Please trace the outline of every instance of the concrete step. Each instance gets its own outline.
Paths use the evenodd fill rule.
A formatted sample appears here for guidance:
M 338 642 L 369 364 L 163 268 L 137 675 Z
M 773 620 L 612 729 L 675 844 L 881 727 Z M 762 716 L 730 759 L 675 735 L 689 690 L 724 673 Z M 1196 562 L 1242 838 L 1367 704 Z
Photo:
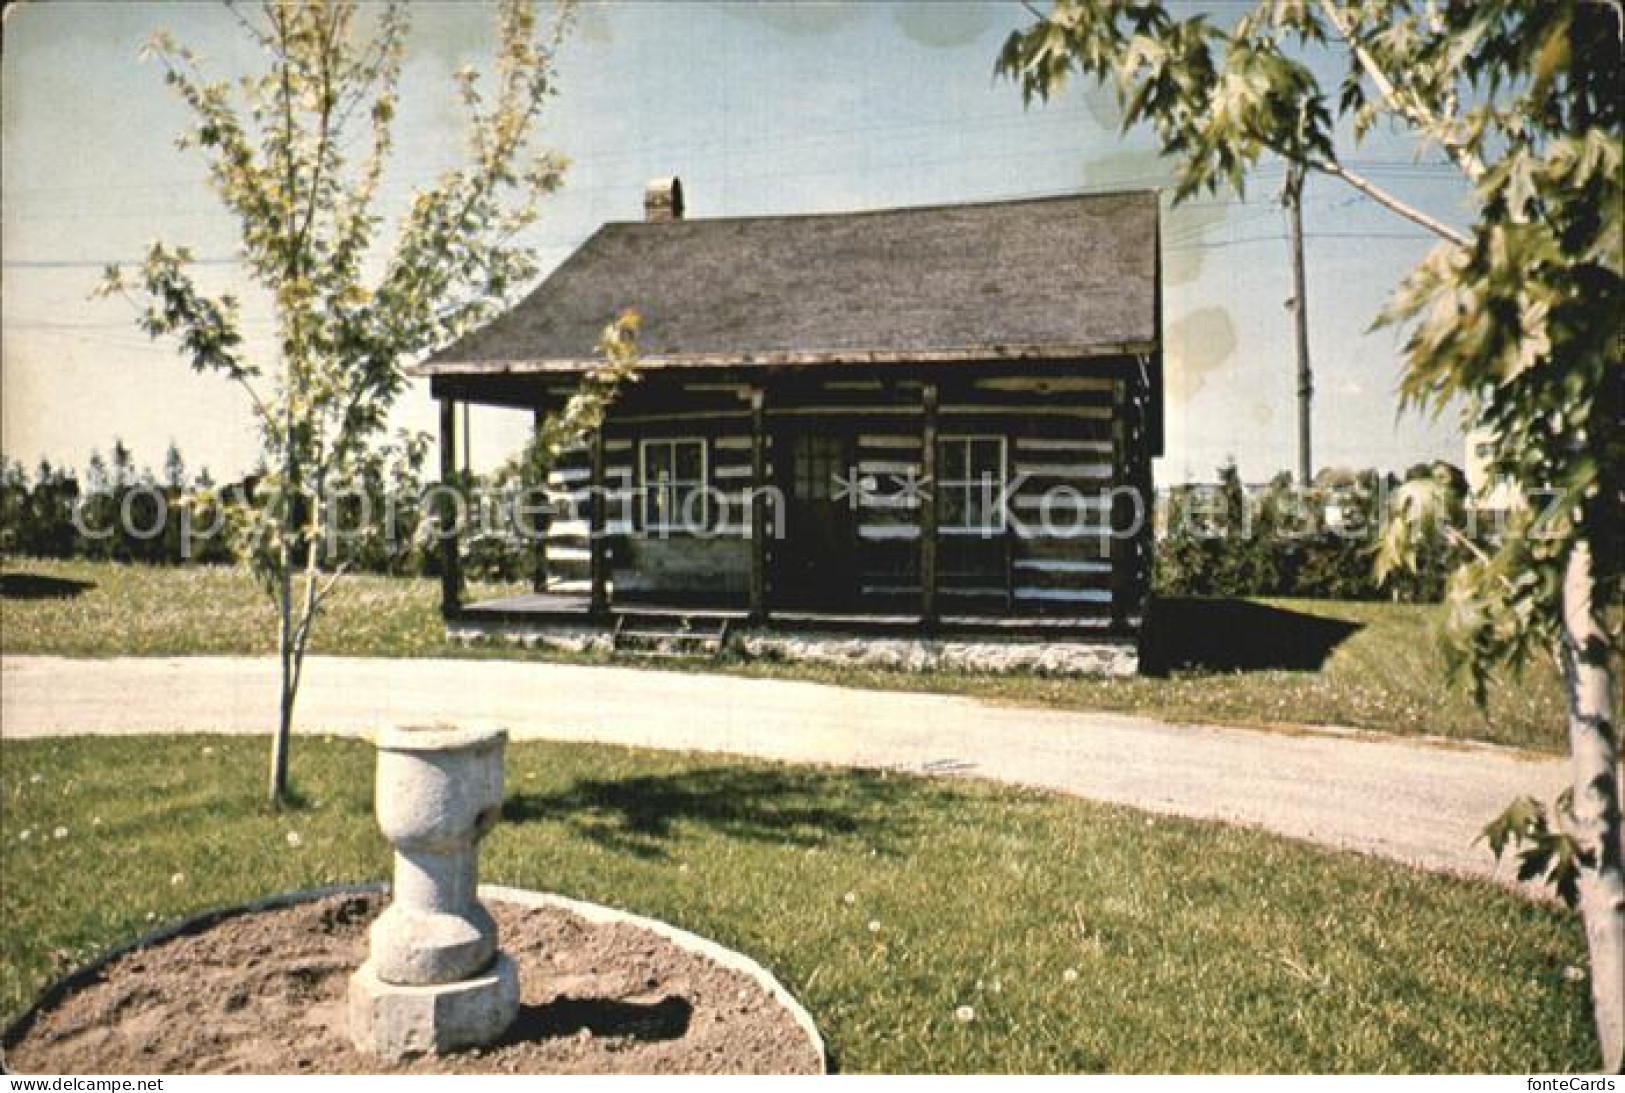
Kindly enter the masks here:
M 729 620 L 702 617 L 642 614 L 628 612 L 618 614 L 612 647 L 617 651 L 643 656 L 668 657 L 717 657 L 725 647 Z

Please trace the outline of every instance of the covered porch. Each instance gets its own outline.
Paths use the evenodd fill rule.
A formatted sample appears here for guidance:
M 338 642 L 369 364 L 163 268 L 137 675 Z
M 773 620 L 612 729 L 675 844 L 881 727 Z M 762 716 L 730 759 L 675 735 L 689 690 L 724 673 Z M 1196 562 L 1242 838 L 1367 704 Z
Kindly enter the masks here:
M 941 616 L 928 628 L 919 614 L 850 613 L 786 609 L 769 611 L 759 618 L 747 609 L 650 600 L 615 602 L 596 609 L 590 594 L 541 592 L 474 601 L 446 613 L 447 633 L 453 640 L 509 643 L 578 653 L 656 657 L 743 657 L 749 659 L 810 661 L 846 667 L 884 668 L 911 671 L 1033 671 L 1049 674 L 1134 675 L 1140 663 L 1136 636 L 1112 629 L 1108 619 Z
M 618 627 L 651 619 L 692 627 L 728 623 L 732 629 L 755 628 L 766 630 L 837 632 L 869 634 L 919 634 L 926 631 L 924 616 L 918 613 L 811 610 L 795 608 L 770 609 L 757 616 L 747 607 L 731 607 L 675 598 L 615 600 L 597 609 L 589 593 L 541 591 L 475 601 L 445 611 L 448 622 L 465 626 L 593 626 L 612 632 Z M 1061 636 L 1075 634 L 1096 639 L 1113 636 L 1110 618 L 1036 617 L 967 614 L 937 616 L 929 632 L 942 636 L 1003 635 Z
M 630 619 L 671 620 L 672 625 L 875 634 L 1036 636 L 1134 639 L 1143 601 L 1133 565 L 1142 543 L 1117 533 L 1122 505 L 1079 500 L 1082 537 L 1063 531 L 1053 539 L 1020 523 L 1032 492 L 1062 470 L 1094 473 L 1083 487 L 1104 490 L 1125 477 L 1127 454 L 1114 405 L 1036 406 L 1025 392 L 988 388 L 1009 381 L 918 373 L 867 379 L 860 392 L 845 378 L 784 377 L 741 384 L 733 374 L 690 378 L 656 370 L 547 479 L 551 513 L 534 543 L 534 585 L 527 594 L 469 601 L 465 593 L 461 544 L 455 535 L 441 539 L 442 613 L 461 628 L 591 627 L 614 632 Z M 965 424 L 943 425 L 947 412 L 964 422 L 968 410 L 979 433 L 1000 429 L 998 472 L 977 488 L 997 492 L 1007 475 L 1021 484 L 985 529 L 947 526 L 943 489 L 907 491 L 909 482 L 931 483 L 940 475 L 939 452 Z M 700 533 L 651 525 L 647 468 L 637 466 L 639 451 L 672 429 L 699 435 L 716 524 Z M 465 402 L 531 411 L 537 428 L 574 382 L 549 376 L 508 377 L 502 385 L 437 375 L 433 388 L 440 399 L 442 482 L 459 480 L 456 453 L 466 447 Z M 893 494 L 844 498 L 831 488 L 844 478 L 894 484 Z M 1016 434 L 998 412 L 1036 413 L 1051 412 Z M 1096 379 L 1086 397 L 1111 400 L 1120 380 Z M 702 587 L 691 580 L 698 572 L 726 578 Z M 826 445 L 845 428 L 846 444 Z M 1061 466 L 1069 458 L 1096 463 Z

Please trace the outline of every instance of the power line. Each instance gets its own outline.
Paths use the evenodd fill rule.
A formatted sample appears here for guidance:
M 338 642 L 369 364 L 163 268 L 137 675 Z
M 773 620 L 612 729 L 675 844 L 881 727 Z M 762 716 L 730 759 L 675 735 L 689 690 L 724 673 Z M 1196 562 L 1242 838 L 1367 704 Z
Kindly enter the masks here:
M 1225 227 L 1239 227 L 1264 219 L 1276 210 L 1261 208 L 1256 214 L 1237 221 L 1225 221 L 1193 229 L 1186 233 L 1164 239 L 1164 248 L 1171 250 L 1217 249 L 1269 240 L 1283 241 L 1286 236 L 1270 234 L 1233 239 L 1193 241 L 1199 239 L 1203 231 Z M 1310 231 L 1305 234 L 1307 239 L 1405 239 L 1424 240 L 1434 238 L 1430 233 L 1418 230 L 1339 231 L 1335 230 Z M 5 267 L 47 268 L 102 268 L 110 264 L 132 264 L 140 260 L 116 258 L 48 261 L 4 260 Z M 1116 184 L 1094 189 L 1033 190 L 1007 196 L 1011 200 L 1020 200 L 1070 196 L 1078 193 L 1111 192 Z M 240 260 L 235 258 L 197 259 L 195 264 L 212 265 L 237 264 Z M 58 329 L 75 329 L 74 324 L 49 324 Z M 23 324 L 13 322 L 7 324 L 15 328 Z M 1236 202 L 1237 206 L 1253 204 Z
M 122 259 L 5 259 L 0 264 L 7 268 L 43 269 L 68 268 L 104 268 L 109 265 L 131 265 L 140 263 L 140 258 L 124 258 Z M 240 259 L 233 257 L 192 258 L 188 264 L 210 266 L 239 264 Z
M 1436 238 L 1431 234 L 1419 230 L 1414 232 L 1398 231 L 1347 232 L 1337 231 L 1305 232 L 1305 238 L 1309 240 L 1334 239 L 1391 240 L 1425 241 Z M 1287 235 L 1283 234 L 1270 234 L 1192 244 L 1178 244 L 1164 247 L 1168 250 L 1213 250 L 1264 242 L 1285 243 Z
M 1164 236 L 1168 249 L 1197 249 L 1180 245 L 1212 229 L 1241 227 L 1273 214 L 1275 207 L 1272 199 L 1224 198 L 1209 196 L 1190 203 L 1185 208 L 1248 208 L 1256 211 L 1239 219 L 1224 219 L 1211 224 L 1196 224 Z M 1171 181 L 1168 173 L 1133 175 L 1093 184 L 1006 191 L 991 200 L 1025 200 L 1109 192 L 1149 186 L 1166 187 Z M 0 267 L 24 269 L 74 269 L 139 264 L 140 258 L 70 259 L 7 259 L 0 261 Z M 562 251 L 579 244 L 583 233 L 542 236 L 532 246 L 541 251 Z M 742 174 L 742 178 L 798 178 L 839 173 L 839 167 L 824 171 L 787 173 L 767 172 Z M 1380 233 L 1351 232 L 1347 233 L 1311 232 L 1310 238 L 1408 238 L 1413 236 L 1385 236 Z M 194 257 L 192 264 L 203 266 L 240 266 L 242 259 L 233 256 Z M 1332 210 L 1371 200 L 1357 193 L 1340 199 L 1318 201 L 1311 203 Z M 967 156 L 909 163 L 910 167 L 966 162 Z M 573 186 L 574 193 L 622 189 L 619 185 Z M 1283 168 L 1279 163 L 1262 164 L 1257 172 L 1266 176 Z M 1222 247 L 1255 240 L 1220 240 L 1198 246 Z M 1009 158 L 1005 156 L 983 156 L 967 160 Z M 1029 156 L 1041 153 L 1031 152 L 1016 155 Z M 131 219 L 141 214 L 129 213 Z

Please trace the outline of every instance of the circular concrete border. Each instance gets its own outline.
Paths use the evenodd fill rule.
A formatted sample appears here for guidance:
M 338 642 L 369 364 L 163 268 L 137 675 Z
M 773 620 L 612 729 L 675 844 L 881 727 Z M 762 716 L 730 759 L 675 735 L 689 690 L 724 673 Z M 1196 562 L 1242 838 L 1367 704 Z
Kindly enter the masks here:
M 715 942 L 658 920 L 558 895 L 494 885 L 479 885 L 480 898 L 532 908 L 554 907 L 570 912 L 595 924 L 623 923 L 655 933 L 681 948 L 752 979 L 784 1008 L 801 1029 L 816 1052 L 820 1073 L 828 1073 L 828 1058 L 825 1044 L 810 1014 L 769 971 L 748 956 L 726 948 Z
M 562 909 L 596 924 L 622 923 L 653 932 L 683 949 L 751 978 L 786 1009 L 816 1051 L 820 1073 L 828 1073 L 827 1048 L 809 1013 L 767 969 L 745 955 L 658 920 L 558 895 L 496 885 L 479 885 L 479 898 L 531 908 Z M 3 1061 L 4 1052 L 21 1040 L 42 1013 L 54 1007 L 69 995 L 85 987 L 111 963 L 132 952 L 181 937 L 197 934 L 241 915 L 281 909 L 334 896 L 388 894 L 388 883 L 329 886 L 283 893 L 240 904 L 211 909 L 160 928 L 121 945 L 53 982 L 21 1015 L 0 1031 L 0 1074 L 10 1074 Z

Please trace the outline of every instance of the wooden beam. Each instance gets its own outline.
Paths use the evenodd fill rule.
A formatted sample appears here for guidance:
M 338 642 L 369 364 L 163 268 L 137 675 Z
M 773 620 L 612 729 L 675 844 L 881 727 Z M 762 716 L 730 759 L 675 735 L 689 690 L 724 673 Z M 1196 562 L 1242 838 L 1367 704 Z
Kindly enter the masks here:
M 471 403 L 463 400 L 461 408 L 462 431 L 461 435 L 462 453 L 462 471 L 471 482 L 472 478 L 471 441 Z
M 1114 491 L 1112 498 L 1112 508 L 1108 525 L 1112 536 L 1108 553 L 1111 563 L 1110 596 L 1112 626 L 1115 631 L 1122 629 L 1131 592 L 1132 543 L 1123 533 L 1131 520 L 1127 499 Z M 1121 381 L 1115 393 L 1116 417 L 1113 429 L 1114 449 L 1111 488 L 1115 491 L 1131 484 L 1129 461 L 1129 445 L 1133 442 L 1127 430 L 1127 394 Z
M 937 476 L 937 426 L 938 392 L 936 383 L 927 383 L 922 387 L 921 470 L 922 496 L 921 501 L 919 543 L 919 566 L 921 593 L 921 620 L 924 627 L 931 628 L 937 620 L 937 539 L 939 500 Z
M 750 610 L 752 620 L 760 625 L 768 619 L 768 564 L 767 551 L 768 523 L 766 505 L 768 497 L 765 415 L 765 395 L 762 388 L 756 387 L 750 391 L 751 419 L 751 496 L 749 507 L 751 545 Z
M 449 615 L 460 609 L 462 587 L 457 529 L 456 525 L 457 507 L 454 497 L 446 491 L 457 488 L 460 480 L 457 471 L 457 405 L 453 399 L 443 397 L 440 401 L 440 479 L 442 486 L 439 499 L 438 529 L 441 539 L 442 614 Z
M 535 535 L 532 547 L 532 590 L 539 593 L 546 591 L 548 563 L 546 543 L 552 517 L 550 510 L 531 521 L 530 531 Z M 532 454 L 535 454 L 535 447 L 539 442 L 544 430 L 547 414 L 543 408 L 535 408 L 533 412 Z M 525 483 L 528 503 L 530 490 L 545 490 L 545 479 L 541 482 Z
M 589 500 L 590 521 L 589 534 L 591 593 L 590 610 L 595 616 L 604 616 L 608 610 L 608 561 L 606 552 L 605 441 L 603 429 L 599 428 L 593 434 L 591 440 L 591 490 Z

